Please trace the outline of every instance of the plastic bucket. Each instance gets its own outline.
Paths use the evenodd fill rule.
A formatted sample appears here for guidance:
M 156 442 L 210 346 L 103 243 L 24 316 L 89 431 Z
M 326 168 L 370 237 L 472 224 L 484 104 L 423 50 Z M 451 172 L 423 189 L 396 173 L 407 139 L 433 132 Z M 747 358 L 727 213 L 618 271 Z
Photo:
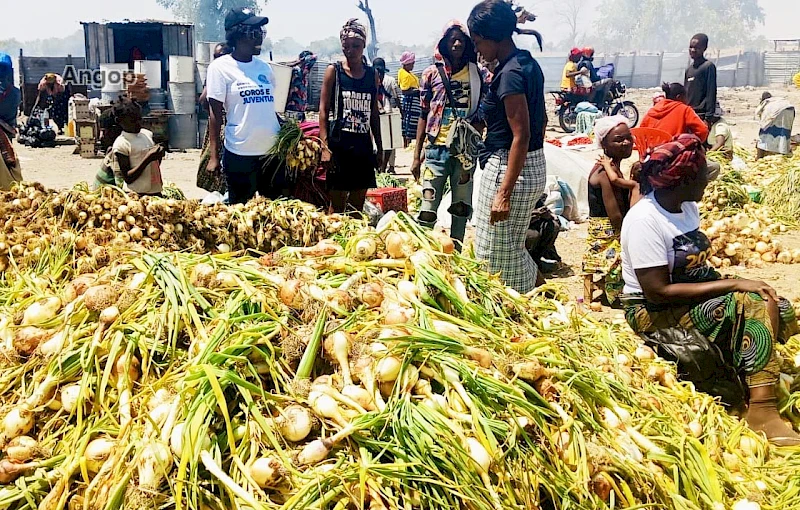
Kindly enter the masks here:
M 195 79 L 194 73 L 195 67 L 194 57 L 170 55 L 168 59 L 169 71 L 169 81 L 176 83 L 185 83 L 189 82 L 194 83 Z
M 149 89 L 150 97 L 148 102 L 151 108 L 155 110 L 162 109 L 166 109 L 167 97 L 166 91 L 161 88 L 156 89 Z
M 292 68 L 281 64 L 271 63 L 271 65 L 275 78 L 275 82 L 273 85 L 273 92 L 275 111 L 278 113 L 284 113 L 288 99 L 288 96 L 290 91 L 292 75 Z
M 169 147 L 175 149 L 192 149 L 197 148 L 198 142 L 198 123 L 196 114 L 176 114 L 170 116 L 168 121 Z
M 116 103 L 119 101 L 120 97 L 124 92 L 121 90 L 117 90 L 113 91 L 101 91 L 101 102 L 106 104 L 111 103 Z
M 209 63 L 212 59 L 212 55 L 213 47 L 207 42 L 196 42 L 195 58 L 198 63 Z
M 138 61 L 134 61 L 134 73 L 139 74 L 144 74 L 147 81 L 147 87 L 150 89 L 161 89 L 162 87 L 161 61 L 149 61 L 142 60 Z
M 194 82 L 186 83 L 179 83 L 171 82 L 168 84 L 169 90 L 169 96 L 168 107 L 176 114 L 194 114 L 196 111 L 196 90 Z
M 104 77 L 103 84 L 101 88 L 101 92 L 109 92 L 122 91 L 124 88 L 124 73 L 129 71 L 127 63 L 118 64 L 116 63 L 105 63 L 100 65 L 100 70 Z

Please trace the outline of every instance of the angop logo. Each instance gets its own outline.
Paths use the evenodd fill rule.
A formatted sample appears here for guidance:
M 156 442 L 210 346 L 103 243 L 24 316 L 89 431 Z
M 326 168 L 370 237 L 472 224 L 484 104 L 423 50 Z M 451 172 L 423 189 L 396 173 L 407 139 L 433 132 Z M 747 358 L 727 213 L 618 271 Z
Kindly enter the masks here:
M 86 86 L 90 90 L 101 90 L 109 85 L 125 89 L 130 84 L 135 83 L 135 76 L 133 72 L 129 71 L 93 69 L 79 69 L 72 65 L 66 65 L 62 75 L 65 84 L 82 86 Z

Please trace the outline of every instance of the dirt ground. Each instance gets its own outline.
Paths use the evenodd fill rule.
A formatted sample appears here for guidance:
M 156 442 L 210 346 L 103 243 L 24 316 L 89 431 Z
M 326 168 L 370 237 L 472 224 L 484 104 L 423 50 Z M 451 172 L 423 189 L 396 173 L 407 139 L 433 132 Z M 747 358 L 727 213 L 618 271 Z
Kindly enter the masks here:
M 81 181 L 92 182 L 102 159 L 85 159 L 73 154 L 74 146 L 61 146 L 51 149 L 32 149 L 16 145 L 24 177 L 27 181 L 37 181 L 55 189 L 68 188 Z M 720 89 L 719 100 L 727 113 L 725 117 L 731 125 L 737 144 L 747 147 L 753 147 L 757 138 L 758 126 L 754 118 L 755 110 L 765 89 L 748 88 Z M 564 284 L 576 298 L 582 296 L 583 286 L 580 274 L 581 258 L 584 251 L 587 232 L 585 223 L 559 235 L 557 248 L 566 266 L 553 280 Z M 202 199 L 207 193 L 195 186 L 200 150 L 168 153 L 162 165 L 164 183 L 175 183 L 189 198 Z M 790 299 L 800 298 L 800 265 L 773 264 L 763 269 L 732 268 L 734 273 L 742 277 L 760 279 L 775 287 L 781 294 Z M 652 97 L 656 89 L 629 90 L 628 98 L 636 103 L 642 117 L 652 104 Z M 410 149 L 398 151 L 397 169 L 400 174 L 407 174 L 413 155 Z M 775 95 L 782 95 L 800 106 L 800 89 L 769 89 Z M 796 231 L 782 236 L 781 241 L 789 248 L 800 248 L 800 232 Z M 563 134 L 552 128 L 548 136 L 557 137 Z M 551 103 L 548 107 L 548 114 L 555 110 Z

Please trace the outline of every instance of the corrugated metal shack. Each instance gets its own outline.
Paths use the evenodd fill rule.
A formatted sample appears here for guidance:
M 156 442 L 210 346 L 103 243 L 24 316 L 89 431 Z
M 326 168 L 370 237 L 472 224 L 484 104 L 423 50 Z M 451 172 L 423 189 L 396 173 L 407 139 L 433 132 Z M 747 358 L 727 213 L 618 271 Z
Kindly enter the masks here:
M 15 65 L 14 70 L 16 75 L 15 80 L 19 84 L 22 95 L 22 106 L 24 115 L 29 115 L 35 103 L 38 93 L 38 85 L 43 76 L 48 73 L 63 75 L 65 66 L 72 65 L 79 69 L 85 67 L 85 58 L 68 56 L 64 57 L 37 57 L 25 56 L 21 50 L 19 58 Z M 87 86 L 72 85 L 71 93 L 87 94 Z
M 131 70 L 137 55 L 145 60 L 160 60 L 162 64 L 162 83 L 168 83 L 168 55 L 195 57 L 194 27 L 190 24 L 150 20 L 140 21 L 126 21 L 119 22 L 81 22 L 84 28 L 86 55 L 86 64 L 89 69 L 98 69 L 101 63 L 128 63 Z
M 764 65 L 767 83 L 774 85 L 786 85 L 790 84 L 794 75 L 800 71 L 800 39 L 779 39 L 773 41 L 774 47 L 774 51 L 766 52 L 764 58 Z

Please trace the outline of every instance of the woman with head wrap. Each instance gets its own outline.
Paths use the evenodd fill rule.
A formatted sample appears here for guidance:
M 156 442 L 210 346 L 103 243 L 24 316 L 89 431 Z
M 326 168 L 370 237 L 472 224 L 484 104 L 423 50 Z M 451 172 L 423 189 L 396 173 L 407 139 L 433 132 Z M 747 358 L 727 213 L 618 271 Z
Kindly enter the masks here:
M 38 110 L 47 111 L 50 117 L 58 127 L 59 134 L 61 134 L 68 120 L 68 102 L 71 95 L 71 90 L 69 86 L 65 86 L 63 79 L 60 75 L 53 73 L 47 73 L 41 79 L 38 86 L 38 94 L 33 109 Z
M 753 430 L 763 432 L 773 444 L 787 446 L 800 444 L 800 437 L 783 423 L 777 410 L 775 389 L 780 367 L 773 350 L 774 342 L 787 339 L 799 330 L 791 304 L 777 296 L 772 288 L 763 282 L 721 277 L 707 262 L 712 250 L 710 240 L 699 230 L 700 218 L 697 201 L 701 200 L 708 180 L 705 152 L 701 141 L 693 135 L 681 135 L 671 142 L 657 147 L 643 164 L 640 179 L 644 196 L 629 212 L 623 223 L 622 233 L 624 293 L 622 297 L 629 325 L 649 344 L 656 347 L 661 356 L 677 362 L 680 375 L 693 382 L 698 389 L 716 395 L 730 406 L 740 406 L 749 394 L 746 420 Z M 742 377 L 746 380 L 749 392 L 742 385 Z
M 340 37 L 345 60 L 329 66 L 325 73 L 321 95 L 320 118 L 320 138 L 324 144 L 323 161 L 332 161 L 326 177 L 332 209 L 336 212 L 345 212 L 348 208 L 359 214 L 363 209 L 367 189 L 376 187 L 376 169 L 381 167 L 383 153 L 380 149 L 376 155 L 373 149 L 373 139 L 377 148 L 382 148 L 378 99 L 380 84 L 378 74 L 373 67 L 366 65 L 364 57 L 366 42 L 366 28 L 355 19 L 350 19 L 341 30 Z
M 398 81 L 403 97 L 402 109 L 403 115 L 402 129 L 406 147 L 416 138 L 421 106 L 420 105 L 420 81 L 418 77 L 412 73 L 415 66 L 415 53 L 407 51 L 401 55 L 400 62 L 403 67 L 399 70 L 398 77 Z
M 599 277 L 599 284 L 609 304 L 614 305 L 622 288 L 620 234 L 624 218 L 631 206 L 632 194 L 636 194 L 637 181 L 625 179 L 620 168 L 621 161 L 632 156 L 633 140 L 627 119 L 623 116 L 613 116 L 598 119 L 594 126 L 597 143 L 604 153 L 593 168 L 588 179 L 588 199 L 590 214 L 587 248 L 583 258 L 585 299 L 588 303 L 594 300 L 595 279 Z

